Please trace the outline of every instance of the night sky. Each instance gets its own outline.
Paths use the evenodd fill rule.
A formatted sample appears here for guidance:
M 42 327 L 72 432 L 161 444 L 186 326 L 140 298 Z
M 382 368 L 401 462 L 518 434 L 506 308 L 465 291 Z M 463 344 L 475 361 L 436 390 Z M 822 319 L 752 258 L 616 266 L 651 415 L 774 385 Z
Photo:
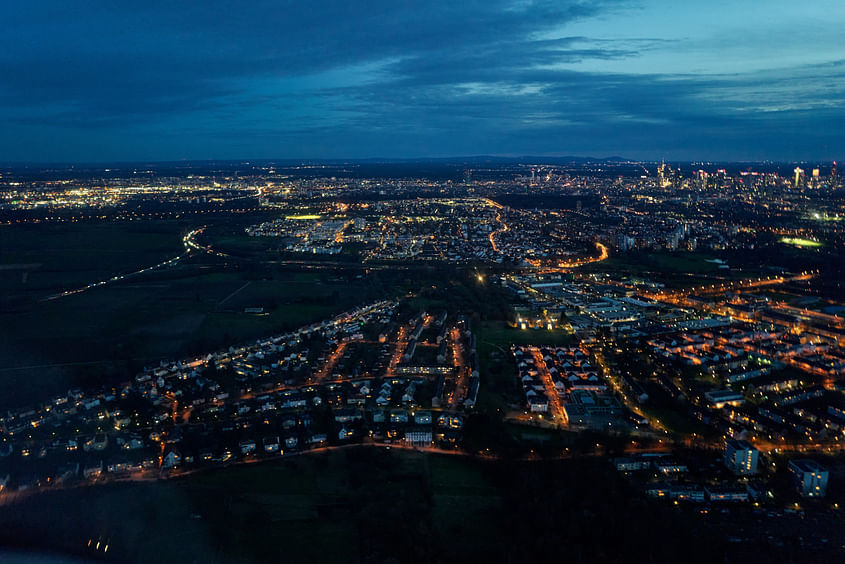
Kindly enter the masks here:
M 3 2 L 0 11 L 0 162 L 288 158 L 432 157 L 470 155 L 580 155 L 683 160 L 827 160 L 845 157 L 845 5 L 842 0 L 588 1 L 459 0 L 415 2 L 396 0 L 357 2 L 352 0 L 147 2 L 64 1 Z

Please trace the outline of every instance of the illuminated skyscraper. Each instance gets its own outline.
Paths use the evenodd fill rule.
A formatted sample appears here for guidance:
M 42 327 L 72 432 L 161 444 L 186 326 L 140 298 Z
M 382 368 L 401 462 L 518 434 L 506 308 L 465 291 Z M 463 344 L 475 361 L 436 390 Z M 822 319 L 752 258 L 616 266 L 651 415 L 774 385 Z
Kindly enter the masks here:
M 794 170 L 794 187 L 798 187 L 799 186 L 801 181 L 804 174 L 804 170 L 797 166 Z
M 658 184 L 660 188 L 665 188 L 671 185 L 671 183 L 666 173 L 668 169 L 665 165 L 665 163 L 662 159 L 661 164 L 658 168 Z

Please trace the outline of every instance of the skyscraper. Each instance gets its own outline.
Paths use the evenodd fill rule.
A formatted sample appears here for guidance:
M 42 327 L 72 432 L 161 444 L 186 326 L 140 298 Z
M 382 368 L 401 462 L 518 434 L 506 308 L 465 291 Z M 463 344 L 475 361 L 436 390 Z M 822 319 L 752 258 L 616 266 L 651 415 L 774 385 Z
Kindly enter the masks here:
M 801 182 L 801 181 L 804 174 L 804 170 L 799 167 L 794 168 L 794 187 L 798 188 Z

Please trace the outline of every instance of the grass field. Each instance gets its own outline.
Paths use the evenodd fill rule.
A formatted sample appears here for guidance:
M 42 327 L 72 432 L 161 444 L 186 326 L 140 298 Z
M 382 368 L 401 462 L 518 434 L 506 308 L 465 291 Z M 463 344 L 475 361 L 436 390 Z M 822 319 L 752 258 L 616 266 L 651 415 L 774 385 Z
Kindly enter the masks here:
M 2 228 L 0 252 L 0 407 L 20 406 L 75 387 L 128 378 L 145 365 L 161 360 L 210 351 L 317 321 L 359 304 L 384 297 L 383 287 L 375 287 L 367 280 L 330 270 L 304 271 L 282 265 L 258 266 L 224 261 L 201 255 L 178 264 L 74 295 L 47 301 L 43 298 L 61 289 L 72 288 L 151 265 L 182 252 L 181 233 L 188 228 L 175 220 L 142 223 L 48 225 Z M 30 271 L 25 284 L 19 269 L 3 269 L 2 265 L 39 264 Z M 263 314 L 246 314 L 244 308 L 263 308 Z
M 272 262 L 240 259 L 230 260 L 198 253 L 175 265 L 51 301 L 44 298 L 61 290 L 78 287 L 152 265 L 183 252 L 181 237 L 191 226 L 177 221 L 153 221 L 133 223 L 43 225 L 3 228 L 0 245 L 0 408 L 25 405 L 74 388 L 127 379 L 147 364 L 207 352 L 318 321 L 362 303 L 418 291 L 430 280 L 438 280 L 439 272 L 375 269 L 368 273 L 356 263 L 348 266 L 284 264 L 277 255 Z M 220 219 L 226 224 L 219 232 L 241 240 L 233 234 L 255 218 Z M 30 265 L 26 281 L 18 265 Z M 244 312 L 248 308 L 263 308 L 260 314 Z
M 541 561 L 566 554 L 580 561 L 579 554 L 590 556 L 586 561 L 615 562 L 622 561 L 645 562 L 656 553 L 658 561 L 721 562 L 723 543 L 715 542 L 703 521 L 662 504 L 648 502 L 626 485 L 605 461 L 593 459 L 525 462 L 476 460 L 465 457 L 359 447 L 283 459 L 278 461 L 209 471 L 165 482 L 129 483 L 46 492 L 0 506 L 0 546 L 38 547 L 91 558 L 141 562 L 496 562 Z M 700 542 L 698 551 L 688 551 L 692 542 Z
M 49 546 L 87 555 L 103 555 L 102 546 L 109 544 L 108 556 L 120 560 L 170 562 L 286 561 L 357 562 L 365 555 L 399 556 L 414 546 L 406 544 L 426 530 L 427 542 L 452 536 L 461 527 L 472 527 L 490 510 L 501 506 L 499 494 L 476 465 L 456 458 L 369 449 L 353 449 L 290 459 L 274 463 L 234 467 L 161 483 L 115 485 L 49 493 L 21 504 L 12 518 L 12 507 L 0 507 L 1 538 L 7 542 L 11 530 L 26 526 L 16 542 L 25 544 L 28 538 L 48 539 Z M 53 516 L 74 514 L 78 518 L 61 522 Z M 88 547 L 89 538 L 102 543 L 100 551 Z
M 144 365 L 153 361 L 209 351 L 276 332 L 281 332 L 325 318 L 361 302 L 368 297 L 366 291 L 351 293 L 348 283 L 317 283 L 293 280 L 252 280 L 241 272 L 222 272 L 207 274 L 187 266 L 165 278 L 152 275 L 56 300 L 33 303 L 24 310 L 0 313 L 3 339 L 0 343 L 0 356 L 4 361 L 0 371 L 0 405 L 16 405 L 23 401 L 42 399 L 48 394 L 64 392 L 72 385 L 87 385 L 114 377 L 128 378 Z M 244 313 L 245 307 L 262 307 L 266 312 L 261 315 Z
M 705 437 L 718 436 L 718 430 L 712 427 L 708 426 L 676 409 L 672 408 L 644 406 L 643 409 L 649 416 L 659 420 L 661 424 L 671 431 L 677 433 L 684 435 L 688 435 L 694 433 Z
M 573 336 L 561 330 L 523 330 L 509 327 L 505 322 L 482 322 L 475 330 L 477 341 L 477 349 L 482 377 L 482 384 L 479 391 L 479 406 L 488 410 L 493 409 L 506 410 L 509 403 L 520 402 L 524 399 L 516 380 L 516 368 L 510 355 L 510 346 L 515 345 L 567 345 L 573 341 Z
M 731 278 L 739 276 L 730 270 L 720 269 L 718 263 L 710 262 L 713 258 L 719 258 L 717 254 L 703 252 L 671 251 L 633 251 L 626 253 L 617 253 L 604 261 L 587 265 L 580 270 L 584 272 L 607 272 L 617 276 L 629 276 L 650 278 L 665 284 L 669 287 L 685 287 L 700 284 L 714 276 Z
M 0 286 L 6 298 L 41 297 L 61 289 L 74 288 L 124 272 L 136 270 L 179 254 L 184 250 L 180 234 L 188 230 L 188 223 L 175 221 L 57 224 L 0 226 Z M 29 265 L 25 283 L 22 269 L 12 265 Z

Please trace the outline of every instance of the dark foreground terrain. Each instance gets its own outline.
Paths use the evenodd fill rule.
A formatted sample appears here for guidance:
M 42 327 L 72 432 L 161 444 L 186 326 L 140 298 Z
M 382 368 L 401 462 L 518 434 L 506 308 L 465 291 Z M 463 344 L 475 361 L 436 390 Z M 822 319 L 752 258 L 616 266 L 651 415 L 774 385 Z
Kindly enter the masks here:
M 371 447 L 355 447 L 283 459 L 276 462 L 233 467 L 205 472 L 183 479 L 58 490 L 10 499 L 0 509 L 0 544 L 26 552 L 30 547 L 97 560 L 164 562 L 330 561 L 335 562 L 533 562 L 542 560 L 572 562 L 734 562 L 745 561 L 808 562 L 834 561 L 842 543 L 830 538 L 830 551 L 808 550 L 801 545 L 808 528 L 820 529 L 800 517 L 781 516 L 767 536 L 765 512 L 751 518 L 761 524 L 760 530 L 751 529 L 752 538 L 731 538 L 732 518 L 715 508 L 704 517 L 690 508 L 654 503 L 632 491 L 601 459 L 514 462 L 484 460 Z

